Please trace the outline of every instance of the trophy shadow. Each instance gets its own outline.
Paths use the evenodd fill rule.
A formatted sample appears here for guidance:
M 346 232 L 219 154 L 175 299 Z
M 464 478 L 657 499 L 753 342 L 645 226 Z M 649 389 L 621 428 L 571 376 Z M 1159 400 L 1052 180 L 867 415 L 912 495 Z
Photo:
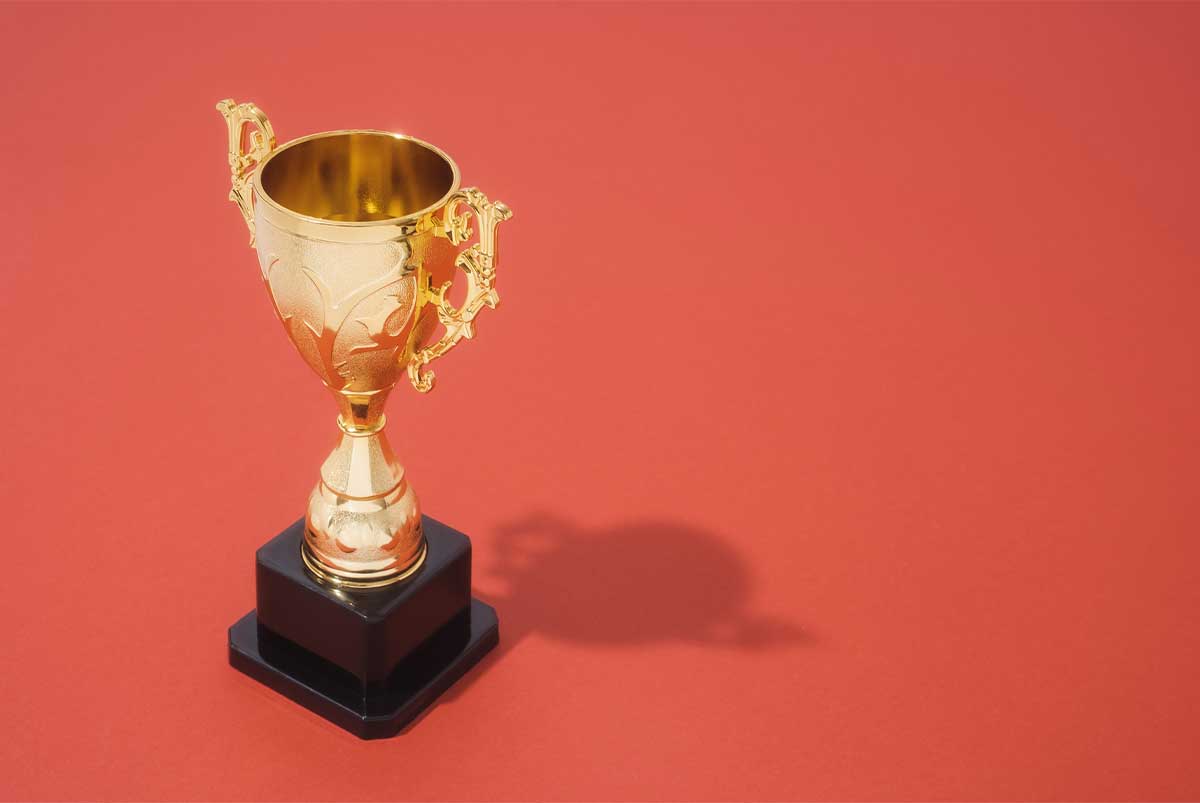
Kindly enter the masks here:
M 444 703 L 462 696 L 479 677 L 531 635 L 596 647 L 676 642 L 718 649 L 760 651 L 812 644 L 812 635 L 795 622 L 752 610 L 753 581 L 747 562 L 726 540 L 705 529 L 667 521 L 636 521 L 600 528 L 585 528 L 550 513 L 534 513 L 501 526 L 488 547 L 495 566 L 487 575 L 504 581 L 508 592 L 480 596 L 498 609 L 501 623 L 500 644 L 441 698 Z

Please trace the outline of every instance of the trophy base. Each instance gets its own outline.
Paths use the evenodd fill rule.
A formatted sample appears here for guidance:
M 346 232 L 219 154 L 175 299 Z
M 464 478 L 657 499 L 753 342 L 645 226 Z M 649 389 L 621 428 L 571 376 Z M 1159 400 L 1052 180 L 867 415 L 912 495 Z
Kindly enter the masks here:
M 363 692 L 335 666 L 289 642 L 275 643 L 280 638 L 259 627 L 255 612 L 248 613 L 231 627 L 229 633 L 229 659 L 231 666 L 361 739 L 379 739 L 394 736 L 414 720 L 498 643 L 498 620 L 494 609 L 476 599 L 472 601 L 467 627 L 469 631 L 466 645 L 458 649 L 445 650 L 431 643 L 425 654 L 411 656 L 412 665 L 400 668 L 406 676 L 404 683 Z M 282 653 L 292 653 L 287 660 L 280 660 Z
M 235 668 L 362 739 L 392 737 L 413 720 L 498 643 L 498 620 L 494 609 L 470 596 L 470 540 L 464 535 L 426 516 L 423 521 L 427 542 L 426 560 L 410 579 L 380 589 L 357 591 L 336 588 L 317 579 L 305 568 L 301 553 L 303 518 L 257 550 L 257 607 L 229 629 L 229 662 Z

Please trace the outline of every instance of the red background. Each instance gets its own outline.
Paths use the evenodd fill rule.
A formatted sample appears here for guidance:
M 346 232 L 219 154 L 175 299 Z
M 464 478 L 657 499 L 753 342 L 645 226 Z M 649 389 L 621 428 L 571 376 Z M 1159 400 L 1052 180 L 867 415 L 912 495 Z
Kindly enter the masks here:
M 1183 799 L 1200 797 L 1197 354 L 1200 5 L 1168 6 L 536 6 L 4 6 L 2 44 L 5 255 L 1 272 L 4 581 L 0 582 L 0 790 L 5 798 L 96 799 Z M 229 202 L 224 123 L 212 105 L 226 95 L 262 105 L 282 140 L 335 127 L 378 127 L 409 132 L 447 148 L 470 182 L 516 210 L 502 230 L 501 308 L 481 318 L 480 336 L 442 363 L 433 395 L 398 392 L 390 404 L 393 439 L 429 512 L 474 536 L 477 593 L 501 610 L 503 646 L 401 738 L 364 744 L 228 668 L 225 628 L 253 606 L 253 550 L 296 517 L 335 434 L 333 404 L 274 324 L 238 210 Z

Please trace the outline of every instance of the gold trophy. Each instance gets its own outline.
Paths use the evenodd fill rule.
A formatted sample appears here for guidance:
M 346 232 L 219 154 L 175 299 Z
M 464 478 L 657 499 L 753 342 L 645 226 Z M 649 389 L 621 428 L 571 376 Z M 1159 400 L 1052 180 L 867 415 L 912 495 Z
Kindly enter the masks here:
M 512 212 L 474 188 L 460 188 L 460 173 L 454 161 L 439 148 L 409 136 L 374 130 L 339 130 L 305 136 L 277 146 L 271 124 L 257 105 L 224 100 L 217 105 L 227 124 L 232 189 L 229 196 L 242 212 L 274 310 L 296 350 L 331 392 L 338 405 L 339 442 L 320 468 L 320 477 L 308 500 L 300 552 L 304 567 L 326 588 L 341 593 L 395 586 L 421 570 L 428 548 L 419 500 L 385 436 L 385 403 L 393 387 L 405 377 L 419 393 L 431 391 L 435 378 L 428 365 L 474 334 L 474 319 L 484 307 L 496 307 L 496 229 Z M 465 299 L 457 307 L 447 297 L 457 266 L 465 275 Z M 262 570 L 259 566 L 259 625 L 264 617 Z M 317 653 L 320 636 L 300 645 Z M 445 329 L 439 338 L 432 338 L 438 323 Z
M 254 104 L 223 100 L 218 106 L 228 124 L 233 199 L 245 218 L 274 310 L 297 351 L 333 394 L 339 408 L 340 441 L 321 467 L 320 478 L 308 501 L 303 558 L 311 571 L 333 584 L 353 588 L 377 587 L 401 580 L 420 566 L 425 550 L 418 499 L 386 440 L 384 407 L 391 390 L 405 374 L 419 393 L 433 389 L 434 375 L 425 366 L 474 334 L 474 319 L 483 308 L 497 306 L 495 229 L 512 214 L 504 204 L 490 202 L 478 189 L 460 189 L 459 169 L 444 151 L 412 137 L 372 130 L 340 130 L 302 137 L 277 147 L 270 122 Z M 454 265 L 465 272 L 468 293 L 460 308 L 446 300 Z M 441 338 L 430 345 L 421 345 L 437 322 L 446 328 Z M 457 248 L 472 235 L 472 217 L 479 231 L 478 242 L 461 251 Z

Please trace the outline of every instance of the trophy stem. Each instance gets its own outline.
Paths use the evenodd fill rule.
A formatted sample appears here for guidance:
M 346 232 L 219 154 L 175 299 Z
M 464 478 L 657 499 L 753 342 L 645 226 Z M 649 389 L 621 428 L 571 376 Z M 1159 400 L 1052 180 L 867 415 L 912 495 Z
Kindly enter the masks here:
M 387 390 L 369 394 L 336 393 L 342 412 L 337 421 L 342 432 L 337 445 L 321 467 L 321 479 L 309 498 L 303 547 L 304 562 L 314 574 L 333 585 L 351 588 L 372 588 L 391 584 L 411 576 L 423 563 L 426 551 L 418 499 L 406 478 L 404 469 L 396 459 L 384 432 L 386 420 L 381 411 Z
M 379 390 L 363 392 L 351 392 L 340 390 L 333 392 L 339 407 L 339 426 L 344 432 L 353 431 L 366 433 L 381 430 L 384 425 L 384 407 L 393 385 Z

